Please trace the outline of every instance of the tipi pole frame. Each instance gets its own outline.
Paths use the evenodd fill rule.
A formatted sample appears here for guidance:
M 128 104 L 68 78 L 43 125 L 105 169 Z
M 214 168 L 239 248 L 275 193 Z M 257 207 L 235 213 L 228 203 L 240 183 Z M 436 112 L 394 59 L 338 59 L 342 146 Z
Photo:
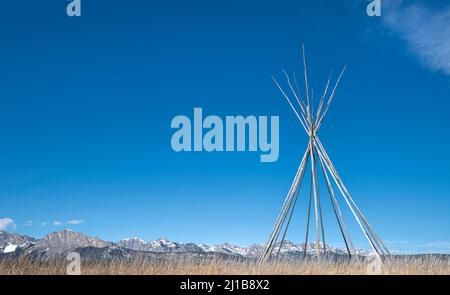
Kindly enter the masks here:
M 325 256 L 327 252 L 321 197 L 319 187 L 319 175 L 318 168 L 322 171 L 331 205 L 349 256 L 351 259 L 352 253 L 358 258 L 357 254 L 346 224 L 329 175 L 330 175 L 373 251 L 381 262 L 381 256 L 390 254 L 388 250 L 353 199 L 343 182 L 321 142 L 317 133 L 328 113 L 329 108 L 332 102 L 337 88 L 346 69 L 345 65 L 337 78 L 332 91 L 326 99 L 332 76 L 331 72 L 316 111 L 314 108 L 314 89 L 309 89 L 307 73 L 306 56 L 304 46 L 302 46 L 302 55 L 303 59 L 306 102 L 301 98 L 301 92 L 294 72 L 293 77 L 297 92 L 294 88 L 289 75 L 286 71 L 282 70 L 292 93 L 285 92 L 276 79 L 272 78 L 298 119 L 309 138 L 309 142 L 290 188 L 259 260 L 260 263 L 269 258 L 278 245 L 278 250 L 276 256 L 278 258 L 282 249 L 301 191 L 302 185 L 309 160 L 311 160 L 311 174 L 304 249 L 304 257 L 306 257 L 310 225 L 312 201 L 314 197 L 314 208 L 316 239 L 316 251 L 318 259 L 321 255 L 320 242 L 320 236 L 323 242 L 323 249 Z M 293 95 L 301 110 L 294 106 L 289 95 Z M 281 241 L 279 239 L 282 232 Z M 319 223 L 321 231 L 319 231 Z

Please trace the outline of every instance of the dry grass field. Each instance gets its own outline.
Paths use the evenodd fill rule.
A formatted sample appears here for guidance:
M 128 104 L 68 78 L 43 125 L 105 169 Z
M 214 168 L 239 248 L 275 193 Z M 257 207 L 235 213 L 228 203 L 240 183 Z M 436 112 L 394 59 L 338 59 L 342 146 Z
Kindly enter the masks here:
M 355 261 L 334 262 L 330 261 L 316 261 L 312 260 L 296 262 L 279 262 L 267 263 L 260 266 L 254 262 L 216 259 L 212 260 L 178 260 L 154 262 L 153 263 L 138 261 L 132 263 L 126 262 L 112 262 L 99 264 L 87 263 L 81 263 L 81 273 L 87 275 L 235 275 L 239 274 L 248 275 L 267 275 L 271 274 L 278 275 L 363 275 L 367 274 L 368 263 L 363 261 L 359 262 Z M 441 259 L 431 256 L 423 256 L 421 257 L 406 257 L 386 260 L 381 267 L 382 274 L 391 275 L 450 275 L 450 261 L 446 259 Z M 47 275 L 62 275 L 66 273 L 66 262 L 32 262 L 25 259 L 18 259 L 10 262 L 0 262 L 0 275 L 32 275 L 36 274 Z

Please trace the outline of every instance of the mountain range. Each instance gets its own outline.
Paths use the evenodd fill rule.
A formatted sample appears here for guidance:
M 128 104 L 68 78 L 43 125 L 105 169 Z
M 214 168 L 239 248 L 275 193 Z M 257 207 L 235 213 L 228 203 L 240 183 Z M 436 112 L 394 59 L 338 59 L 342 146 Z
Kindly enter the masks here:
M 93 237 L 66 229 L 61 231 L 51 233 L 39 239 L 24 235 L 0 231 L 0 259 L 9 259 L 24 256 L 30 258 L 46 260 L 63 257 L 69 252 L 75 251 L 88 260 L 123 259 L 131 259 L 138 256 L 143 256 L 154 259 L 159 259 L 168 255 L 177 255 L 203 257 L 212 257 L 219 256 L 225 258 L 250 259 L 257 259 L 265 245 L 255 244 L 245 247 L 233 245 L 228 243 L 213 245 L 190 243 L 176 243 L 163 238 L 147 242 L 138 238 L 129 238 L 114 242 L 105 241 L 97 237 Z M 277 245 L 273 252 L 278 253 L 281 258 L 288 258 L 303 257 L 305 250 L 305 244 L 296 244 L 290 241 L 284 241 L 280 251 Z M 333 256 L 346 256 L 346 251 L 342 249 L 326 246 L 327 253 Z M 306 253 L 308 257 L 316 255 L 316 243 L 311 243 L 306 246 Z M 355 250 L 357 255 L 364 255 L 369 254 L 364 250 Z

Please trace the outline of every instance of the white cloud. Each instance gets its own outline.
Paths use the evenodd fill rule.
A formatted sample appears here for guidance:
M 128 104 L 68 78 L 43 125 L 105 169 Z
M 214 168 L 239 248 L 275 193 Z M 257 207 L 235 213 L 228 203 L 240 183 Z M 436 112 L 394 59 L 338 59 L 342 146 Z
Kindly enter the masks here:
M 32 220 L 27 220 L 29 221 L 26 221 L 24 225 L 27 227 L 28 227 L 32 226 L 33 222 Z
M 58 226 L 62 225 L 64 223 L 60 221 L 55 221 L 54 220 L 53 225 Z
M 47 224 L 47 222 L 42 222 L 40 226 L 41 227 L 45 227 Z
M 438 10 L 424 5 L 400 0 L 393 1 L 384 1 L 382 14 L 383 18 L 383 24 L 393 33 L 397 35 L 406 42 L 409 51 L 418 57 L 423 65 L 434 71 L 441 71 L 446 74 L 450 75 L 450 6 L 443 7 Z
M 0 218 L 0 230 L 5 230 L 10 227 L 13 228 L 17 227 L 16 226 L 13 219 L 9 218 Z
M 82 223 L 85 221 L 81 220 L 74 219 L 69 221 L 68 220 L 68 224 L 77 225 Z

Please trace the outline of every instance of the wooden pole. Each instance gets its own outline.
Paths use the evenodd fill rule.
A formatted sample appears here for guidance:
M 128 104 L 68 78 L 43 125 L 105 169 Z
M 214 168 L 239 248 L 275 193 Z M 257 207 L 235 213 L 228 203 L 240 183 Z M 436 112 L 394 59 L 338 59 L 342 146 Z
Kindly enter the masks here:
M 319 212 L 319 219 L 321 228 L 322 236 L 322 240 L 323 244 L 324 254 L 326 254 L 326 242 L 325 237 L 324 224 L 322 210 L 320 194 L 319 187 L 318 177 L 316 161 L 315 156 L 315 151 L 314 153 L 315 148 L 313 144 L 312 153 L 314 156 L 314 163 L 315 169 L 314 167 L 315 172 L 314 175 L 316 184 L 317 196 Z
M 317 192 L 315 174 L 315 162 L 313 150 L 312 146 L 314 141 L 310 140 L 310 144 L 311 164 L 311 176 L 313 185 L 314 203 L 315 222 L 316 230 L 316 253 L 319 258 L 320 256 L 320 249 L 319 242 L 320 244 L 319 233 L 319 218 L 318 207 Z
M 311 177 L 310 179 L 310 183 L 309 200 L 308 211 L 307 215 L 306 230 L 305 238 L 304 251 L 304 257 L 306 257 L 307 248 L 308 244 L 309 233 L 310 217 L 311 213 L 312 197 L 313 193 L 312 191 L 313 187 L 312 183 L 313 179 Z
M 307 75 L 307 69 L 305 52 L 304 45 L 302 45 L 302 50 L 304 69 L 304 74 L 305 84 L 307 103 L 307 116 L 310 120 L 310 113 L 311 111 L 310 106 L 309 89 Z

